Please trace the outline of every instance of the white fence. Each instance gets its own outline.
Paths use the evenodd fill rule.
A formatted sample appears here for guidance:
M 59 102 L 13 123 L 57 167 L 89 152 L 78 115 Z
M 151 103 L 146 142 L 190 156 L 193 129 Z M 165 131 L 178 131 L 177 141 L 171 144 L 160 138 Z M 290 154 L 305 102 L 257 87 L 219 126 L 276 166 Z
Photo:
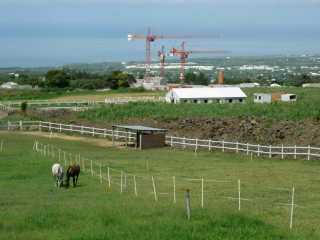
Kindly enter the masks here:
M 40 108 L 41 107 L 60 108 L 75 107 L 91 107 L 99 105 L 110 104 L 123 104 L 131 102 L 160 102 L 165 100 L 164 97 L 150 96 L 143 96 L 139 97 L 106 97 L 105 100 L 49 100 L 33 100 L 27 101 L 29 100 L 21 101 L 4 101 L 0 103 L 0 107 L 2 106 L 1 105 L 12 108 L 19 108 L 22 102 L 27 102 L 29 106 L 34 107 Z
M 223 141 L 185 138 L 170 136 L 166 136 L 166 144 L 173 148 L 187 149 L 191 149 L 197 152 L 201 150 L 211 151 L 216 150 L 220 150 L 223 152 L 230 151 L 238 153 L 250 154 L 254 154 L 259 157 L 262 156 L 271 158 L 274 157 L 299 159 L 304 158 L 308 160 L 315 159 L 320 159 L 320 147 L 304 146 L 275 146 L 259 145 L 246 143 Z M 56 123 L 37 121 L 20 121 L 16 122 L 9 122 L 5 125 L 0 126 L 2 129 L 13 130 L 22 130 L 26 131 L 31 130 L 66 133 L 76 133 L 89 136 L 96 137 L 109 138 L 113 141 L 122 141 L 131 144 L 135 143 L 136 135 L 131 132 L 83 126 L 79 125 Z
M 193 206 L 204 208 L 209 207 L 213 196 L 215 202 L 220 201 L 234 206 L 236 211 L 243 211 L 243 208 L 249 208 L 253 203 L 262 207 L 266 207 L 270 212 L 270 208 L 274 208 L 277 212 L 280 206 L 287 209 L 288 215 L 288 227 L 292 229 L 296 209 L 300 208 L 305 210 L 307 207 L 299 205 L 295 202 L 295 187 L 277 187 L 267 186 L 263 184 L 256 188 L 260 184 L 243 182 L 239 179 L 221 179 L 219 180 L 206 177 L 168 176 L 152 175 L 153 174 L 144 175 L 126 172 L 126 170 L 109 164 L 105 164 L 99 161 L 83 157 L 81 154 L 69 152 L 55 146 L 35 141 L 33 146 L 33 150 L 42 156 L 54 159 L 66 167 L 72 164 L 76 163 L 80 165 L 82 171 L 93 177 L 96 177 L 100 184 L 104 184 L 108 192 L 115 191 L 117 192 L 131 194 L 136 197 L 140 196 L 152 198 L 155 202 L 162 201 L 169 201 L 175 204 L 179 204 L 183 203 L 185 190 L 187 189 L 191 190 Z M 313 205 L 310 209 L 317 209 Z M 251 204 L 243 204 L 247 202 Z

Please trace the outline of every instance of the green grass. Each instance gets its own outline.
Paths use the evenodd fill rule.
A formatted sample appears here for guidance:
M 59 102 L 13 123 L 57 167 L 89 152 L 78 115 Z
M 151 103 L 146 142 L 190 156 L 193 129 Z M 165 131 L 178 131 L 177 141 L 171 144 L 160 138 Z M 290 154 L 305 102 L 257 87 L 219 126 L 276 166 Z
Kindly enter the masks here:
M 100 185 L 98 178 L 83 172 L 79 179 L 80 187 L 56 190 L 51 174 L 51 164 L 57 160 L 41 156 L 31 151 L 35 137 L 13 133 L 0 132 L 0 140 L 5 140 L 4 152 L 0 154 L 0 239 L 151 239 L 297 239 L 319 239 L 320 235 L 319 224 L 320 204 L 318 200 L 320 196 L 319 186 L 320 182 L 320 163 L 311 161 L 295 161 L 260 159 L 251 160 L 242 155 L 200 152 L 197 156 L 190 152 L 166 149 L 139 151 L 131 149 L 120 149 L 96 146 L 86 142 L 52 139 L 37 137 L 42 143 L 49 143 L 73 153 L 79 153 L 83 156 L 113 168 L 137 175 L 138 197 L 134 197 L 131 178 L 127 177 L 128 187 L 126 192 L 119 194 L 120 172 L 111 171 L 113 181 L 110 192 L 106 192 L 106 183 Z M 288 231 L 288 208 L 276 204 L 280 202 L 287 203 L 290 197 L 288 193 L 271 189 L 271 187 L 291 188 L 293 183 L 296 188 L 296 203 L 307 208 L 297 208 L 294 217 L 294 231 Z M 230 183 L 205 183 L 205 209 L 200 208 L 200 184 L 184 181 L 182 177 L 202 177 L 206 179 L 230 180 Z M 237 212 L 237 202 L 221 197 L 225 196 L 237 196 L 237 178 L 242 180 L 242 197 L 255 200 L 251 202 L 243 202 L 241 213 Z M 183 196 L 186 188 L 191 188 L 192 221 L 185 220 Z M 168 192 L 170 195 L 159 195 L 159 202 L 154 202 L 152 193 L 151 175 L 155 176 L 158 192 Z M 177 204 L 172 203 L 172 175 L 177 177 Z M 91 165 L 86 161 L 86 170 Z M 106 175 L 106 168 L 101 169 Z M 96 165 L 94 170 L 98 172 Z
M 66 97 L 77 97 L 84 96 L 88 97 L 92 96 L 94 97 L 123 94 L 147 94 L 158 95 L 162 93 L 156 92 L 152 92 L 141 89 L 122 89 L 106 91 L 86 90 L 70 90 L 48 89 L 48 90 L 45 89 L 41 90 L 0 90 L 0 101 L 9 101 L 20 100 L 18 101 L 27 100 L 39 100 L 62 99 Z
M 79 113 L 80 117 L 88 119 L 92 121 L 121 121 L 131 119 L 141 119 L 148 118 L 165 121 L 182 118 L 231 117 L 262 117 L 279 120 L 301 120 L 310 118 L 313 119 L 320 119 L 320 98 L 319 89 L 286 88 L 284 92 L 296 93 L 298 96 L 298 102 L 294 103 L 253 104 L 253 93 L 258 92 L 266 92 L 277 91 L 273 89 L 262 89 L 247 89 L 248 98 L 247 102 L 243 104 L 177 104 L 155 103 L 132 103 L 125 105 L 115 105 L 107 106 Z

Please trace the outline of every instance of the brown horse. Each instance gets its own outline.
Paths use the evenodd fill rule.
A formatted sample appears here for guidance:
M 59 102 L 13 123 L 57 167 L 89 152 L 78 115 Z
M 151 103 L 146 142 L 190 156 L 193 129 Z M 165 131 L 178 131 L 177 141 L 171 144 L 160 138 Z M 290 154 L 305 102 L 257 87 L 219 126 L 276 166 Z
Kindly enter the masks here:
M 73 180 L 73 187 L 76 187 L 78 179 L 78 177 L 80 173 L 80 166 L 77 164 L 72 164 L 74 165 L 70 165 L 67 170 L 66 175 L 67 179 L 66 180 L 66 187 L 69 187 L 69 182 L 71 176 Z

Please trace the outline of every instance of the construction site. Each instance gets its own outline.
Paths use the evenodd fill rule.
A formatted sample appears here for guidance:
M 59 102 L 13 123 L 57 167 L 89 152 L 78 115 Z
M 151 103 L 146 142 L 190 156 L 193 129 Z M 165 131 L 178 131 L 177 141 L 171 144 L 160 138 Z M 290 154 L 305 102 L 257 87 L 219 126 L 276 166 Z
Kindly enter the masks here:
M 195 39 L 198 37 L 192 36 L 181 36 L 161 35 L 153 34 L 149 27 L 146 35 L 132 34 L 128 34 L 128 41 L 141 40 L 145 41 L 145 48 L 146 50 L 145 55 L 146 57 L 144 65 L 134 66 L 132 68 L 145 68 L 144 78 L 140 79 L 136 79 L 136 83 L 132 87 L 142 87 L 149 90 L 167 90 L 172 88 L 185 87 L 191 87 L 185 84 L 185 79 L 186 69 L 192 69 L 188 67 L 188 60 L 191 55 L 224 54 L 229 52 L 222 50 L 211 50 L 193 49 L 189 49 L 186 47 L 187 43 L 185 40 L 190 38 Z M 166 39 L 181 39 L 181 43 L 179 47 L 173 47 L 168 49 L 163 44 L 157 53 L 158 60 L 158 64 L 154 64 L 152 60 L 152 43 L 156 41 L 160 41 Z M 168 69 L 175 69 L 179 68 L 179 84 L 168 84 L 167 80 L 165 76 L 165 71 Z M 223 70 L 220 70 L 217 77 L 217 84 L 222 85 L 224 84 L 224 74 Z M 176 64 L 168 64 L 167 61 L 168 56 L 179 60 L 179 66 Z M 203 68 L 199 67 L 198 70 L 214 70 L 210 67 L 205 67 Z M 151 71 L 153 69 L 157 69 L 159 73 Z M 214 38 L 217 36 L 212 36 L 210 38 Z

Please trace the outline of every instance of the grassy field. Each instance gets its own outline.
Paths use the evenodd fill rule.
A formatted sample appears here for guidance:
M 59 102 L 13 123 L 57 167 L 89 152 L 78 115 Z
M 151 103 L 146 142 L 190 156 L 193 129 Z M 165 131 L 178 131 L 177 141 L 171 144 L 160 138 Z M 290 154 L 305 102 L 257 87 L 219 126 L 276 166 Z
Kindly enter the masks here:
M 253 93 L 260 92 L 271 92 L 280 91 L 280 89 L 260 88 L 258 89 L 247 89 L 246 92 L 248 96 L 247 103 L 243 104 L 175 104 L 177 105 L 161 103 L 131 103 L 126 105 L 116 106 L 108 106 L 79 113 L 79 116 L 94 121 L 120 121 L 134 118 L 138 119 L 149 118 L 160 120 L 174 120 L 179 118 L 202 117 L 262 117 L 281 120 L 302 120 L 307 118 L 320 119 L 320 95 L 318 89 L 287 88 L 282 90 L 281 91 L 298 94 L 298 101 L 294 103 L 254 104 L 253 101 Z
M 140 96 L 158 96 L 164 94 L 161 92 L 155 92 L 147 91 L 139 89 L 121 89 L 117 90 L 103 91 L 88 90 L 84 90 L 80 91 L 80 90 L 69 91 L 63 90 L 47 90 L 49 91 L 43 90 L 0 90 L 0 101 L 12 101 L 35 100 L 59 100 L 63 101 L 72 100 L 82 100 L 101 101 L 105 99 L 105 97 L 117 97 Z
M 167 149 L 140 151 L 122 148 L 103 147 L 95 141 L 69 141 L 61 139 L 27 135 L 23 134 L 0 132 L 0 140 L 5 140 L 4 149 L 0 156 L 0 239 L 139 239 L 288 239 L 319 239 L 320 189 L 320 163 L 311 161 L 292 161 L 249 158 L 243 155 L 201 152 L 195 155 L 191 152 Z M 112 181 L 111 188 L 106 192 L 106 182 L 100 185 L 98 177 L 92 177 L 89 172 L 82 173 L 79 179 L 79 187 L 59 190 L 54 187 L 54 181 L 50 175 L 52 163 L 58 161 L 32 152 L 33 141 L 36 140 L 59 147 L 68 152 L 76 153 L 103 165 L 102 171 L 105 175 L 107 165 L 118 171 L 111 170 Z M 289 208 L 278 203 L 290 203 L 290 189 L 294 183 L 296 190 L 296 203 L 302 207 L 295 208 L 293 232 L 288 230 L 289 218 Z M 120 194 L 120 170 L 137 176 L 138 198 L 133 195 L 132 178 L 128 174 L 126 191 Z M 185 178 L 198 178 L 226 180 L 227 182 L 206 181 L 204 191 L 204 210 L 200 204 L 200 182 L 190 182 Z M 191 189 L 192 219 L 187 222 L 184 211 L 184 193 L 186 188 Z M 225 197 L 237 197 L 237 179 L 241 179 L 241 195 L 251 201 L 242 201 L 241 213 L 237 209 L 237 201 Z M 159 200 L 155 202 L 152 193 L 151 176 L 155 176 Z M 177 203 L 173 205 L 172 176 L 176 176 L 177 192 Z M 87 171 L 90 165 L 87 159 L 86 167 Z M 100 171 L 94 164 L 95 172 Z

